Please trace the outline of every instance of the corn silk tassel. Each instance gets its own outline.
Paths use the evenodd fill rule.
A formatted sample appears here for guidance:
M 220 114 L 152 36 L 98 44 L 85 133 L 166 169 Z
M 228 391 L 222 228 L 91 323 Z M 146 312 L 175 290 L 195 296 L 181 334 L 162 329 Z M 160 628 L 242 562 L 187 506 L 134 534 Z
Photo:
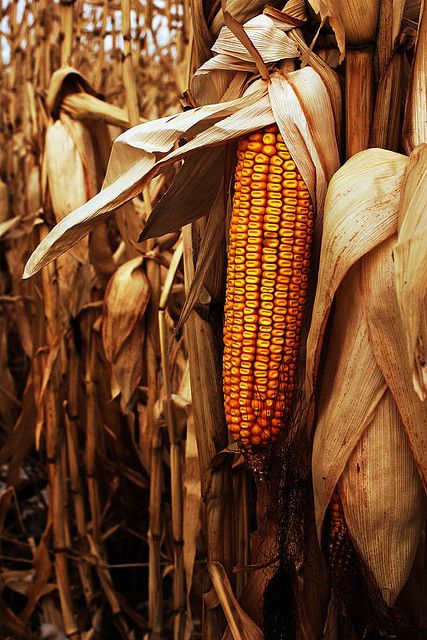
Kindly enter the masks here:
M 295 387 L 304 312 L 307 295 L 312 240 L 314 231 L 314 211 L 307 187 L 295 165 L 276 124 L 240 139 L 238 146 L 238 160 L 235 173 L 234 195 L 229 238 L 224 333 L 223 381 L 226 421 L 233 438 L 247 448 L 267 444 L 276 440 L 286 427 L 286 420 L 290 414 Z

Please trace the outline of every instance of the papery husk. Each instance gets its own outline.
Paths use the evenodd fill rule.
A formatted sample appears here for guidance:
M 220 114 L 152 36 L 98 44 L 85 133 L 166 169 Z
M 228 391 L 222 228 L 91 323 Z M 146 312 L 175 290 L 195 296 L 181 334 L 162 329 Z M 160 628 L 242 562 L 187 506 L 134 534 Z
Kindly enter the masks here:
M 102 324 L 102 339 L 105 355 L 112 368 L 111 388 L 113 398 L 121 392 L 121 407 L 124 412 L 128 412 L 132 396 L 140 381 L 143 369 L 143 345 L 145 338 L 145 326 L 143 319 L 149 300 L 149 285 L 146 274 L 142 267 L 142 258 L 138 257 L 120 266 L 111 278 L 105 294 Z
M 8 189 L 6 184 L 0 179 L 0 224 L 6 221 L 10 217 L 9 202 Z
M 64 121 L 58 120 L 48 128 L 46 134 L 43 170 L 46 177 L 53 210 L 57 223 L 74 209 L 85 203 L 97 190 L 95 180 L 95 161 L 90 137 L 84 126 L 80 122 L 67 119 Z M 76 259 L 83 263 L 87 261 L 87 239 L 74 248 L 73 254 Z M 77 139 L 81 139 L 81 145 L 84 149 L 85 156 L 83 158 L 76 143 Z
M 320 78 L 313 69 L 308 68 L 283 76 L 278 72 L 274 73 L 269 87 L 261 80 L 254 82 L 243 97 L 228 103 L 206 106 L 138 126 L 124 133 L 114 143 L 105 182 L 108 186 L 91 200 L 58 224 L 33 254 L 27 265 L 25 273 L 26 278 L 72 246 L 96 224 L 107 217 L 111 211 L 137 194 L 161 168 L 185 157 L 194 150 L 220 145 L 272 123 L 276 119 L 299 169 L 315 201 L 318 211 L 322 211 L 327 177 L 338 165 L 338 154 L 331 107 L 329 98 Z M 176 230 L 193 219 L 186 210 L 179 210 L 164 233 Z M 182 146 L 170 151 L 176 141 L 188 131 L 192 137 L 197 131 L 201 131 Z M 147 226 L 140 239 L 146 239 L 153 236 L 154 218 L 150 217 Z M 287 87 L 287 94 L 292 101 L 291 108 L 280 95 L 282 87 Z M 284 127 L 293 127 L 288 132 Z M 320 112 L 319 103 L 324 110 Z
M 422 530 L 425 514 L 419 504 L 424 504 L 423 489 L 399 411 L 377 361 L 371 345 L 372 340 L 361 281 L 363 273 L 362 259 L 349 271 L 336 295 L 336 308 L 322 384 L 318 418 L 313 448 L 313 476 L 317 530 L 320 539 L 324 515 L 335 487 L 339 483 L 347 525 L 358 550 L 375 578 L 386 602 L 392 604 L 403 587 L 409 575 Z M 385 255 L 392 254 L 389 245 Z M 385 256 L 382 249 L 379 260 Z M 388 300 L 381 291 L 382 300 Z M 375 292 L 370 288 L 372 298 Z
M 248 0 L 244 3 L 239 0 L 227 0 L 225 7 L 228 12 L 232 15 L 234 19 L 243 24 L 247 23 L 251 19 L 260 14 L 267 4 L 280 9 L 283 5 L 283 0 L 274 0 L 270 1 L 262 0 Z M 219 10 L 212 22 L 210 30 L 213 36 L 217 37 L 224 24 L 223 12 Z
M 380 0 L 369 0 L 364 3 L 362 11 L 360 4 L 357 0 L 309 0 L 309 4 L 311 5 L 315 12 L 319 14 L 322 21 L 328 20 L 330 25 L 334 31 L 341 56 L 340 60 L 344 59 L 345 48 L 346 44 L 357 45 L 369 43 L 375 39 L 380 5 Z
M 244 30 L 266 64 L 289 58 L 294 58 L 298 56 L 298 50 L 295 44 L 283 29 L 276 25 L 273 19 L 266 15 L 261 14 L 250 20 L 243 25 Z M 211 50 L 217 55 L 210 59 L 197 70 L 195 75 L 206 74 L 210 69 L 240 70 L 256 72 L 256 65 L 250 53 L 228 27 L 224 26 Z
M 427 4 L 424 2 L 418 30 L 415 55 L 413 61 L 411 78 L 406 103 L 403 130 L 403 144 L 405 151 L 409 154 L 418 144 L 427 143 Z
M 335 131 L 337 139 L 338 148 L 340 147 L 342 120 L 342 96 L 340 79 L 332 67 L 320 57 L 315 52 L 311 51 L 306 43 L 302 33 L 300 29 L 294 29 L 289 32 L 289 37 L 296 42 L 301 56 L 302 64 L 308 64 L 319 74 L 323 81 L 328 92 L 334 115 L 335 127 Z
M 387 604 L 391 606 L 404 586 L 409 576 L 425 522 L 426 508 L 425 496 L 398 410 L 391 394 L 388 389 L 378 404 L 372 420 L 351 455 L 339 483 L 342 502 L 347 525 L 357 549 L 372 572 Z
M 317 222 L 321 221 L 327 186 L 331 178 L 338 168 L 340 163 L 337 145 L 333 113 L 329 95 L 319 74 L 309 67 L 287 74 L 273 74 L 269 88 L 269 93 L 275 120 L 290 152 L 306 184 L 316 208 Z
M 307 340 L 306 383 L 307 399 L 313 398 L 326 324 L 335 294 L 346 274 L 358 259 L 392 235 L 396 230 L 401 187 L 404 173 L 408 160 L 405 156 L 390 151 L 379 149 L 369 149 L 354 156 L 339 169 L 330 182 L 325 203 L 322 249 L 319 268 L 318 283 L 309 334 Z
M 30 171 L 25 186 L 25 203 L 27 215 L 32 215 L 39 211 L 41 204 L 41 194 L 40 173 L 40 169 L 38 165 L 34 165 Z
M 356 264 L 347 274 L 336 294 L 336 309 L 331 331 L 332 338 L 328 349 L 323 376 L 313 448 L 313 478 L 316 524 L 320 540 L 324 515 L 336 485 L 343 472 L 351 454 L 374 416 L 378 405 L 387 390 L 387 386 L 370 345 L 366 315 L 362 302 L 359 280 L 360 264 Z
M 425 275 L 427 271 L 427 229 L 425 212 L 427 208 L 427 143 L 417 147 L 411 154 L 404 182 L 400 207 L 398 240 L 394 249 L 395 271 L 397 295 L 406 343 L 407 356 L 412 373 L 414 387 L 420 399 L 425 401 L 427 396 L 427 283 Z
M 392 236 L 388 240 L 364 257 L 361 262 L 361 286 L 369 330 L 369 339 L 377 361 L 398 408 L 423 484 L 427 489 L 427 434 L 425 426 L 427 422 L 427 404 L 422 402 L 416 394 L 412 384 L 412 371 L 405 346 L 405 334 L 398 303 L 395 280 L 395 261 L 393 255 L 397 236 Z

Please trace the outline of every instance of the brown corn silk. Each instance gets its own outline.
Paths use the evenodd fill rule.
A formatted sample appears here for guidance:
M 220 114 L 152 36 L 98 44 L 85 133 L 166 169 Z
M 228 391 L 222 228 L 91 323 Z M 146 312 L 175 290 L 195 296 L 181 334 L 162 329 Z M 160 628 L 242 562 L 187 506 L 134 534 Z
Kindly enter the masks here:
M 235 177 L 233 207 L 230 226 L 225 309 L 223 375 L 226 421 L 233 438 L 244 446 L 264 445 L 277 439 L 289 416 L 295 387 L 297 364 L 301 341 L 301 333 L 309 276 L 314 211 L 306 185 L 298 171 L 276 125 L 271 125 L 240 140 Z

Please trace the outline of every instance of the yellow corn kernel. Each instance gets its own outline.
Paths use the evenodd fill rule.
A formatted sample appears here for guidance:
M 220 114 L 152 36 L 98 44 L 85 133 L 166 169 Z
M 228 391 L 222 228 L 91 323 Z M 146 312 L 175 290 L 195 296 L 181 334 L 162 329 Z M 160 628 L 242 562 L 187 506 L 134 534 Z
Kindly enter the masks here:
M 291 408 L 301 336 L 302 319 L 307 292 L 313 230 L 313 209 L 308 190 L 296 166 L 276 125 L 271 125 L 239 141 L 229 242 L 225 305 L 223 381 L 226 419 L 232 437 L 244 447 L 265 446 L 276 439 L 284 429 Z

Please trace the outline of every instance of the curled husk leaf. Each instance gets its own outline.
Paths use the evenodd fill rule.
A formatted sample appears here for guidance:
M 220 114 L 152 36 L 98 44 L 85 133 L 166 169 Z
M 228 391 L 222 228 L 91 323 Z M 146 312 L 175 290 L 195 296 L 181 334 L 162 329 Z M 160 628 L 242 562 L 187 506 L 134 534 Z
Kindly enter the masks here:
M 315 203 L 320 220 L 328 181 L 339 165 L 339 161 L 333 113 L 328 93 L 319 75 L 310 67 L 287 74 L 277 71 L 272 73 L 270 83 L 258 79 L 252 83 L 243 97 L 224 103 L 204 106 L 179 114 L 137 126 L 118 137 L 114 143 L 103 190 L 90 201 L 77 209 L 59 223 L 36 249 L 26 266 L 25 277 L 30 276 L 73 245 L 116 208 L 137 194 L 165 166 L 185 158 L 189 161 L 195 151 L 199 153 L 199 178 L 206 174 L 206 164 L 212 164 L 212 147 L 218 147 L 276 121 L 283 136 Z M 202 208 L 197 201 L 206 186 L 189 172 L 190 178 L 179 208 L 171 218 L 161 214 L 161 205 L 149 218 L 141 239 L 158 236 L 175 230 L 210 212 L 216 195 L 215 188 L 211 190 L 212 203 L 206 200 Z M 212 169 L 212 180 L 223 173 L 223 161 L 219 160 Z M 176 142 L 184 137 L 188 142 L 175 149 Z
M 318 285 L 307 347 L 307 381 L 309 398 L 313 396 L 327 319 L 334 299 L 335 308 L 321 390 L 313 449 L 313 477 L 317 528 L 320 537 L 325 512 L 337 483 L 344 489 L 343 503 L 350 532 L 359 551 L 375 577 L 386 601 L 392 604 L 409 575 L 422 527 L 422 482 L 426 486 L 427 468 L 426 406 L 417 398 L 412 386 L 396 292 L 392 255 L 398 225 L 400 194 L 408 159 L 404 156 L 380 149 L 372 149 L 356 155 L 339 170 L 330 183 L 326 200 Z M 387 469 L 380 483 L 373 472 L 381 454 Z M 385 508 L 387 512 L 387 526 L 378 526 Z M 406 487 L 405 501 L 402 507 L 401 485 Z M 386 477 L 389 487 L 388 496 L 385 483 Z M 392 552 L 395 560 L 389 563 Z
M 412 371 L 414 387 L 420 399 L 425 401 L 427 397 L 427 280 L 425 276 L 427 272 L 427 224 L 426 220 L 427 200 L 427 143 L 416 148 L 411 155 L 405 178 L 400 207 L 400 224 L 398 241 L 394 249 L 395 270 L 397 294 L 404 332 L 409 363 Z
M 145 324 L 143 319 L 150 295 L 148 279 L 142 265 L 142 258 L 138 257 L 120 266 L 109 281 L 105 296 L 102 324 L 102 339 L 105 355 L 111 366 L 111 388 L 113 398 L 121 394 L 121 408 L 125 413 L 129 411 L 132 397 L 140 382 L 143 369 L 143 345 L 145 338 Z

